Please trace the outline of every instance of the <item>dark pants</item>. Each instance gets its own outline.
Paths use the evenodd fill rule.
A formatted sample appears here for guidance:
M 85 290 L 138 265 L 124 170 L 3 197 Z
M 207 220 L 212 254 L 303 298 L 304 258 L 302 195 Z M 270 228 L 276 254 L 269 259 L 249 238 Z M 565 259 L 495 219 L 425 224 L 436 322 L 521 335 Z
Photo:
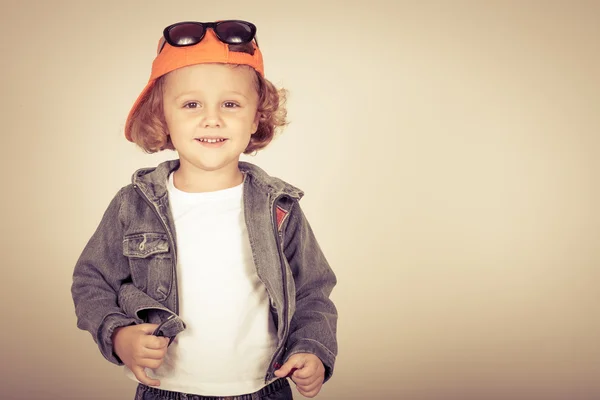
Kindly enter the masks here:
M 205 396 L 168 391 L 157 388 L 139 384 L 136 393 L 135 400 L 293 400 L 292 392 L 288 381 L 284 378 L 277 380 L 260 390 L 254 393 L 235 396 Z

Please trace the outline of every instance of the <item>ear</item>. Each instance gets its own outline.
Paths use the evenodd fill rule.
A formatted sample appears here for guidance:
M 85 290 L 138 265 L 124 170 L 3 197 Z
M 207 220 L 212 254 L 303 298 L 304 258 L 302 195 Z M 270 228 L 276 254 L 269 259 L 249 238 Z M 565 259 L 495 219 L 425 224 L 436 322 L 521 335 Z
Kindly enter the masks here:
M 260 120 L 261 115 L 258 111 L 255 116 L 255 118 L 252 124 L 252 128 L 251 133 L 252 135 L 255 134 L 258 128 Z

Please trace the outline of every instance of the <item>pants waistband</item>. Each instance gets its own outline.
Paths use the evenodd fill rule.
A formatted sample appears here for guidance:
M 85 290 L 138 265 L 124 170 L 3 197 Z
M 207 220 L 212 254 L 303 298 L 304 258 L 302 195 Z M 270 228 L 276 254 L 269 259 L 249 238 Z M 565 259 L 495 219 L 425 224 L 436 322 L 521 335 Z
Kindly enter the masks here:
M 138 392 L 148 392 L 170 400 L 257 400 L 276 392 L 289 385 L 289 383 L 286 378 L 280 378 L 256 392 L 250 394 L 246 394 L 234 396 L 207 396 L 169 391 L 144 385 L 143 384 L 139 384 Z

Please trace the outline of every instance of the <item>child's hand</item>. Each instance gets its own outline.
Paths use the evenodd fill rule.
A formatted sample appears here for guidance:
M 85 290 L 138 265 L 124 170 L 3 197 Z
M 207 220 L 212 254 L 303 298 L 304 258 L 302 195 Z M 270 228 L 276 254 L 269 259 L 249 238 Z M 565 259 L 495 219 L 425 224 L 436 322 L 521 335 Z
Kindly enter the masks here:
M 154 324 L 141 324 L 117 328 L 113 334 L 113 344 L 115 352 L 123 362 L 133 373 L 140 382 L 149 386 L 159 386 L 161 381 L 149 378 L 145 372 L 144 368 L 156 369 L 161 365 L 169 344 L 169 339 L 164 337 L 159 337 L 152 335 L 158 325 Z
M 324 366 L 321 360 L 313 354 L 307 353 L 298 353 L 291 356 L 285 364 L 275 371 L 276 377 L 283 377 L 290 376 L 295 383 L 300 394 L 310 398 L 315 397 L 319 392 L 323 384 L 325 372 Z

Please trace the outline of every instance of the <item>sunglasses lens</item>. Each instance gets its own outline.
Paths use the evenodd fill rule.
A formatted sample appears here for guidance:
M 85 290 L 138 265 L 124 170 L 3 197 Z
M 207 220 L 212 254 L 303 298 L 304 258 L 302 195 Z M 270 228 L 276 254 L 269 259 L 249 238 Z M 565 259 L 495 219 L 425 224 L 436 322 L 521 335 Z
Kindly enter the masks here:
M 254 26 L 252 24 L 240 21 L 225 21 L 217 24 L 215 31 L 216 33 L 223 42 L 230 44 L 234 44 L 249 43 L 254 38 L 255 30 Z
M 205 32 L 204 27 L 198 24 L 186 24 L 188 23 L 174 26 L 168 31 L 169 38 L 171 42 L 177 45 L 182 46 L 195 44 L 199 42 L 203 37 Z

